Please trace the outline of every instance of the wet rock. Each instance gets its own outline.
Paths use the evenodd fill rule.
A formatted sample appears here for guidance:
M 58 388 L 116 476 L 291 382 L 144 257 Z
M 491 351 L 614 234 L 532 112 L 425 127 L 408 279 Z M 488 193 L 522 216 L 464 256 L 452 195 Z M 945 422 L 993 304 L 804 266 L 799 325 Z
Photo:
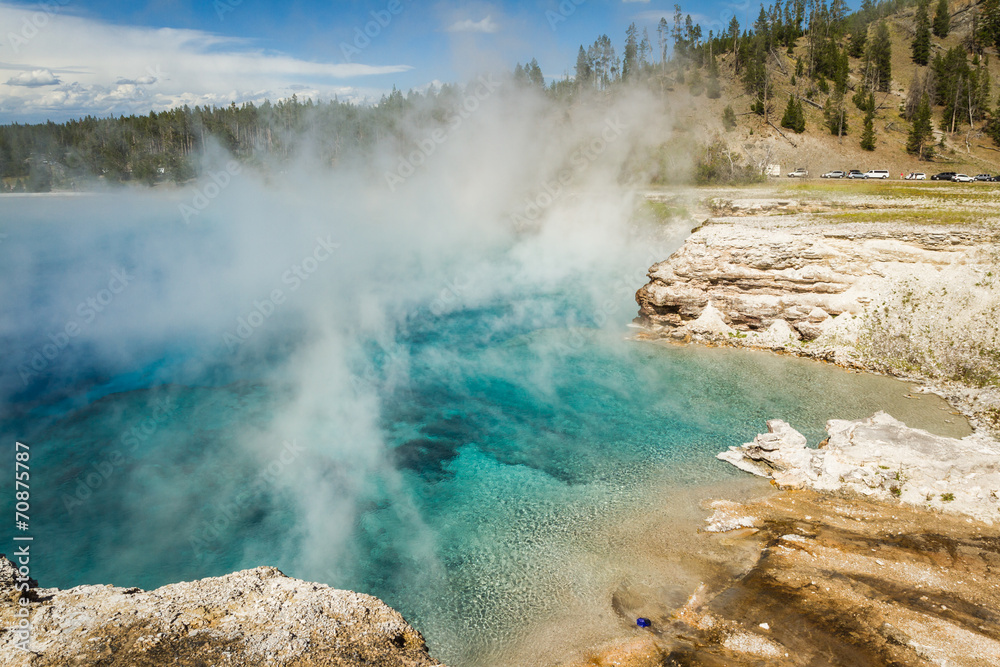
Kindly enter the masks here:
M 828 438 L 821 449 L 809 448 L 803 436 L 782 420 L 767 421 L 768 432 L 756 436 L 753 441 L 719 454 L 718 458 L 748 472 L 773 479 L 779 486 L 797 488 L 806 487 L 824 491 L 849 491 L 886 500 L 898 500 L 908 504 L 965 514 L 984 521 L 1000 521 L 1000 503 L 993 491 L 1000 488 L 1000 445 L 985 436 L 974 434 L 960 440 L 936 435 L 912 428 L 880 411 L 871 418 L 856 421 L 830 420 L 827 424 Z

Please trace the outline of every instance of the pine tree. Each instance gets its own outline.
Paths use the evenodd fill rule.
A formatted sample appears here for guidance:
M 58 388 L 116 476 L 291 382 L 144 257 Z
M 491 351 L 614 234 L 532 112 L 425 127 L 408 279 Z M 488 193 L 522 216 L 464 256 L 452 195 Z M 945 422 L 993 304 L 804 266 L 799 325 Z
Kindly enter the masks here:
M 721 85 L 719 79 L 719 72 L 717 63 L 714 52 L 709 59 L 708 76 L 706 87 L 706 94 L 709 99 L 717 99 L 721 97 Z
M 842 136 L 848 134 L 848 127 L 847 116 L 842 97 L 829 97 L 824 106 L 824 119 L 828 129 L 833 136 Z
M 798 124 L 797 106 L 794 95 L 790 95 L 781 122 L 781 127 L 789 129 L 795 129 Z
M 992 45 L 1000 48 L 1000 0 L 984 0 L 980 6 L 981 18 L 979 25 L 979 33 L 978 38 L 983 45 Z
M 868 24 L 859 19 L 855 19 L 851 30 L 851 34 L 848 46 L 848 51 L 851 57 L 860 58 L 864 55 L 867 43 L 867 36 Z
M 981 112 L 988 112 L 989 103 L 991 94 L 991 86 L 988 63 L 988 58 L 982 64 L 982 69 L 980 81 L 980 87 L 978 93 L 978 104 Z
M 622 64 L 622 80 L 627 80 L 633 76 L 637 68 L 638 50 L 637 27 L 633 21 L 626 30 L 627 37 L 624 52 Z
M 948 0 L 939 0 L 937 5 L 933 22 L 933 34 L 938 37 L 943 39 L 947 36 L 950 30 L 950 12 L 948 4 Z
M 592 79 L 592 69 L 587 54 L 582 45 L 581 45 L 578 52 L 577 60 L 575 70 L 575 80 L 578 87 L 589 87 Z
M 878 22 L 874 36 L 869 46 L 869 56 L 872 70 L 870 74 L 874 87 L 881 92 L 888 92 L 891 84 L 891 46 L 889 30 L 885 20 Z
M 875 151 L 874 112 L 873 110 L 866 113 L 863 130 L 860 142 L 860 147 L 865 150 L 870 151 Z
M 848 54 L 846 48 L 839 54 L 834 78 L 835 86 L 835 94 L 842 95 L 846 93 L 848 83 L 848 79 L 850 71 Z
M 536 59 L 532 58 L 530 62 L 524 69 L 530 84 L 543 88 L 545 87 L 544 76 Z
M 991 119 L 984 128 L 987 135 L 991 138 L 995 145 L 1000 146 L 1000 101 L 999 99 L 996 110 L 993 114 Z
M 750 43 L 750 52 L 743 75 L 743 81 L 745 89 L 748 94 L 754 95 L 755 101 L 752 105 L 752 109 L 761 116 L 767 116 L 769 111 L 769 101 L 771 90 L 770 72 L 767 63 L 767 53 L 764 47 L 764 39 L 755 36 Z
M 926 86 L 926 77 L 922 79 L 918 70 L 914 75 L 908 90 L 906 99 L 903 106 L 903 117 L 908 121 L 912 121 L 918 109 L 922 96 L 927 95 Z
M 736 116 L 731 106 L 727 105 L 724 110 L 722 119 L 724 127 L 728 131 L 735 128 L 737 124 Z
M 907 152 L 917 155 L 922 159 L 927 159 L 931 157 L 930 152 L 932 148 L 923 146 L 932 135 L 931 114 L 929 99 L 925 92 L 921 97 L 920 102 L 914 116 L 911 130 L 908 137 L 907 146 Z
M 930 27 L 927 4 L 929 0 L 919 0 L 916 16 L 916 30 L 914 38 L 911 44 L 912 58 L 915 63 L 919 65 L 927 65 L 930 56 L 931 38 Z
M 652 47 L 649 39 L 648 30 L 644 27 L 642 38 L 639 45 L 639 55 L 638 60 L 639 70 L 644 71 L 648 70 L 650 63 L 649 57 L 652 53 Z

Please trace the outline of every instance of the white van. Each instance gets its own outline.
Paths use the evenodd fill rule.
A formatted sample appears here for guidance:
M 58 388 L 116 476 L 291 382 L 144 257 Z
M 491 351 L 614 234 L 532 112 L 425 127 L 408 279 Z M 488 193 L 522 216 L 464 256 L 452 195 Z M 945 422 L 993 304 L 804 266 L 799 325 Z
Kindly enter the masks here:
M 867 179 L 875 178 L 876 179 L 889 179 L 889 174 L 888 170 L 870 170 L 864 174 L 864 178 Z

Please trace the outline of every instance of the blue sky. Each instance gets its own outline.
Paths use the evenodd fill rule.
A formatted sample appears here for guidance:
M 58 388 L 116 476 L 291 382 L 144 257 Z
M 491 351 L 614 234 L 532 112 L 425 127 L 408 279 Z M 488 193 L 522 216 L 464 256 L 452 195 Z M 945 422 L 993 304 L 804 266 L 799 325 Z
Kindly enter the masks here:
M 655 45 L 658 17 L 673 15 L 673 3 L 653 0 L 525 0 L 514 2 L 464 2 L 407 0 L 270 2 L 263 0 L 156 0 L 125 3 L 109 0 L 46 0 L 38 4 L 0 0 L 0 122 L 27 122 L 93 115 L 144 113 L 183 104 L 219 104 L 298 96 L 374 101 L 395 85 L 402 90 L 470 79 L 482 71 L 512 68 L 515 63 L 537 58 L 547 79 L 571 75 L 578 47 L 607 32 L 620 53 L 626 27 L 633 21 L 647 29 Z M 727 24 L 734 13 L 744 26 L 755 17 L 760 5 L 717 1 L 681 7 L 707 30 Z

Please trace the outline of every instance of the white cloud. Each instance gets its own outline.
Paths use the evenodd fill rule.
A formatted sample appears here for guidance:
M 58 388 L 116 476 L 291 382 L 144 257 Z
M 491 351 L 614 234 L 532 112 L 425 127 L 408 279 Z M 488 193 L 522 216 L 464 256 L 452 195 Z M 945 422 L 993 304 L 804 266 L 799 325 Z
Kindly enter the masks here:
M 445 31 L 452 32 L 468 32 L 495 33 L 499 30 L 499 26 L 489 15 L 476 23 L 469 19 L 458 21 L 447 27 Z
M 6 85 L 30 87 L 39 87 L 60 84 L 59 80 L 52 72 L 47 69 L 36 69 L 31 71 L 26 71 L 12 77 L 6 81 Z
M 0 86 L 0 122 L 49 116 L 63 118 L 74 115 L 93 114 L 144 113 L 163 110 L 181 104 L 222 104 L 281 99 L 307 90 L 313 98 L 377 99 L 382 90 L 345 85 L 345 80 L 412 70 L 408 65 L 373 66 L 360 63 L 336 63 L 309 61 L 255 47 L 251 42 L 202 31 L 113 25 L 59 11 L 24 36 L 19 30 L 0 36 L 0 81 L 7 79 L 8 86 Z M 37 9 L 0 3 L 0 26 L 28 26 Z

